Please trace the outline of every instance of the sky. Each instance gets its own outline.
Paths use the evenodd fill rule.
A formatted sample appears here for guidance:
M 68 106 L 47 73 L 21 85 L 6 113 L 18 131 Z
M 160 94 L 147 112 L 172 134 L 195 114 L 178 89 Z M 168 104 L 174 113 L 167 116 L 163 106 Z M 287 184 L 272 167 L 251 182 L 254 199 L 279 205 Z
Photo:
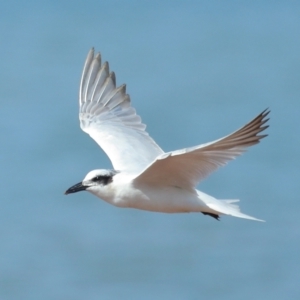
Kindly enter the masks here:
M 88 1 L 13 1 L 0 3 L 0 53 L 1 133 L 0 172 L 2 194 L 0 216 L 0 299 L 199 299 L 250 299 L 263 297 L 269 299 L 296 298 L 300 296 L 299 279 L 299 181 L 300 71 L 300 20 L 300 4 L 296 1 Z M 166 152 L 211 141 L 233 132 L 267 108 L 271 110 L 269 136 L 242 156 L 200 183 L 199 189 L 219 199 L 241 199 L 242 212 L 266 220 L 264 224 L 225 217 L 219 222 L 199 214 L 166 215 L 113 207 L 87 193 L 63 196 L 65 190 L 82 179 L 91 169 L 112 167 L 109 159 L 93 140 L 80 130 L 78 118 L 78 88 L 84 60 L 91 46 L 101 53 L 103 61 L 109 61 L 110 69 L 116 73 L 117 85 L 126 83 L 133 105 L 147 127 L 147 131 Z

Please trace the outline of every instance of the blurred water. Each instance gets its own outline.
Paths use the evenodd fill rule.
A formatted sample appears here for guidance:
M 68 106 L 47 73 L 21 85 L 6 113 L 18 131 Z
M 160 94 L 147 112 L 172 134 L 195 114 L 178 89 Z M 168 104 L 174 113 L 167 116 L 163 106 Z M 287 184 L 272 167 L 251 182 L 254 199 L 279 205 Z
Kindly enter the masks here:
M 16 1 L 1 3 L 0 50 L 1 132 L 2 142 L 1 153 L 0 268 L 0 299 L 244 299 L 296 299 L 300 296 L 299 273 L 299 151 L 300 75 L 299 6 L 298 2 L 266 1 L 239 2 L 229 1 L 146 2 L 130 1 L 88 1 L 61 2 L 56 1 L 24 2 Z M 148 131 L 166 151 L 206 142 L 230 133 L 268 107 L 272 110 L 268 138 L 245 155 L 211 176 L 198 187 L 218 198 L 241 198 L 242 211 L 268 221 L 264 224 L 225 217 L 219 222 L 199 214 L 169 215 L 114 208 L 84 192 L 66 197 L 62 194 L 68 187 L 82 179 L 90 169 L 111 167 L 108 158 L 79 127 L 77 98 L 78 84 L 85 56 L 91 46 L 95 46 L 116 73 L 118 84 L 126 82 L 134 105 L 148 127 Z

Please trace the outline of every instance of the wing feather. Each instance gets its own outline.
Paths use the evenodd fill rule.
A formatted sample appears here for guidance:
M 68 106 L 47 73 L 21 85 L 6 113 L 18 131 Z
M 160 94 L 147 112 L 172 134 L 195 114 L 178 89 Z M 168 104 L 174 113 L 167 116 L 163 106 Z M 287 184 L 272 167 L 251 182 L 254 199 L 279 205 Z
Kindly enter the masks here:
M 161 155 L 138 176 L 136 177 L 135 181 L 159 184 L 170 185 L 188 189 L 194 189 L 198 183 L 214 171 L 220 167 L 226 165 L 228 161 L 232 160 L 246 151 L 247 147 L 257 144 L 263 138 L 267 136 L 258 134 L 270 126 L 264 125 L 269 119 L 267 117 L 269 111 L 265 110 L 250 122 L 238 130 L 229 135 L 215 141 L 197 146 L 167 153 Z
M 79 94 L 80 111 L 79 113 L 80 125 L 83 131 L 89 134 L 106 153 L 109 157 L 113 165 L 116 170 L 139 173 L 159 156 L 164 153 L 162 150 L 148 134 L 145 130 L 146 126 L 142 123 L 141 118 L 137 115 L 135 110 L 130 104 L 130 98 L 126 91 L 126 84 L 116 88 L 116 78 L 114 72 L 109 72 L 109 64 L 106 62 L 101 65 L 101 54 L 94 55 L 94 50 L 90 49 L 85 62 L 81 79 Z

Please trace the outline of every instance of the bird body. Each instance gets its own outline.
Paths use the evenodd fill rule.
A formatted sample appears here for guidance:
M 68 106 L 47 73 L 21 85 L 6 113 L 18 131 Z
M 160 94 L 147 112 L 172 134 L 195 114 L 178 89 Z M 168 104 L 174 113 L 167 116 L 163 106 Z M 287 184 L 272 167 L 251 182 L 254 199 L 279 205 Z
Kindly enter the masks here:
M 145 131 L 145 126 L 130 104 L 130 97 L 126 93 L 125 84 L 117 88 L 114 72 L 109 73 L 108 63 L 101 64 L 101 54 L 94 55 L 93 48 L 87 56 L 82 75 L 79 94 L 80 106 L 79 118 L 81 128 L 93 138 L 111 159 L 114 169 L 110 170 L 99 169 L 89 172 L 83 180 L 66 191 L 67 194 L 85 190 L 113 205 L 120 207 L 126 207 L 156 212 L 172 213 L 197 212 L 219 219 L 219 215 L 229 215 L 241 218 L 262 221 L 241 213 L 238 206 L 234 203 L 240 200 L 219 200 L 196 189 L 199 182 L 221 166 L 245 152 L 247 147 L 257 144 L 265 135 L 258 135 L 268 127 L 266 117 L 270 111 L 265 110 L 255 118 L 240 129 L 225 137 L 215 141 L 197 146 L 165 153 Z
M 114 175 L 111 183 L 103 186 L 100 190 L 98 185 L 89 187 L 89 192 L 109 203 L 117 207 L 141 209 L 154 212 L 173 213 L 201 212 L 217 216 L 220 214 L 226 214 L 242 218 L 260 221 L 260 220 L 241 213 L 236 205 L 232 205 L 231 203 L 240 201 L 238 200 L 218 200 L 211 196 L 195 189 L 191 190 L 182 189 L 181 187 L 162 185 L 158 186 L 145 183 L 139 183 L 125 173 L 125 174 L 121 173 Z M 107 170 L 97 170 L 97 174 L 101 174 L 101 172 Z M 88 182 L 88 179 L 84 179 L 83 182 Z

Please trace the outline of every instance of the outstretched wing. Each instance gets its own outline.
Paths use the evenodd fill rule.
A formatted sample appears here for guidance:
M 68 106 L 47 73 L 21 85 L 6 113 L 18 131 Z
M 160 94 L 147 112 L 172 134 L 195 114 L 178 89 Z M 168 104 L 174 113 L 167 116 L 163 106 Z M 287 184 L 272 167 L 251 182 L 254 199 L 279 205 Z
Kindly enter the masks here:
M 109 71 L 109 66 L 107 62 L 101 65 L 101 57 L 100 53 L 94 55 L 94 48 L 89 51 L 85 62 L 80 84 L 79 98 L 80 106 L 80 111 L 79 116 L 81 129 L 90 135 L 109 157 L 115 170 L 134 172 L 140 172 L 148 165 L 155 160 L 158 155 L 164 153 L 162 150 L 148 134 L 145 130 L 145 125 L 141 123 L 141 118 L 137 115 L 135 110 L 130 104 L 130 97 L 126 93 L 126 85 L 116 88 L 116 83 L 115 74 Z
M 135 178 L 135 182 L 146 183 L 158 185 L 161 184 L 175 186 L 186 189 L 195 188 L 198 183 L 218 168 L 227 164 L 227 162 L 234 159 L 238 156 L 245 152 L 247 147 L 257 144 L 259 140 L 267 136 L 258 134 L 270 126 L 264 125 L 269 119 L 266 118 L 270 111 L 265 110 L 253 120 L 240 129 L 225 137 L 212 142 L 189 148 L 162 154 L 149 166 Z

